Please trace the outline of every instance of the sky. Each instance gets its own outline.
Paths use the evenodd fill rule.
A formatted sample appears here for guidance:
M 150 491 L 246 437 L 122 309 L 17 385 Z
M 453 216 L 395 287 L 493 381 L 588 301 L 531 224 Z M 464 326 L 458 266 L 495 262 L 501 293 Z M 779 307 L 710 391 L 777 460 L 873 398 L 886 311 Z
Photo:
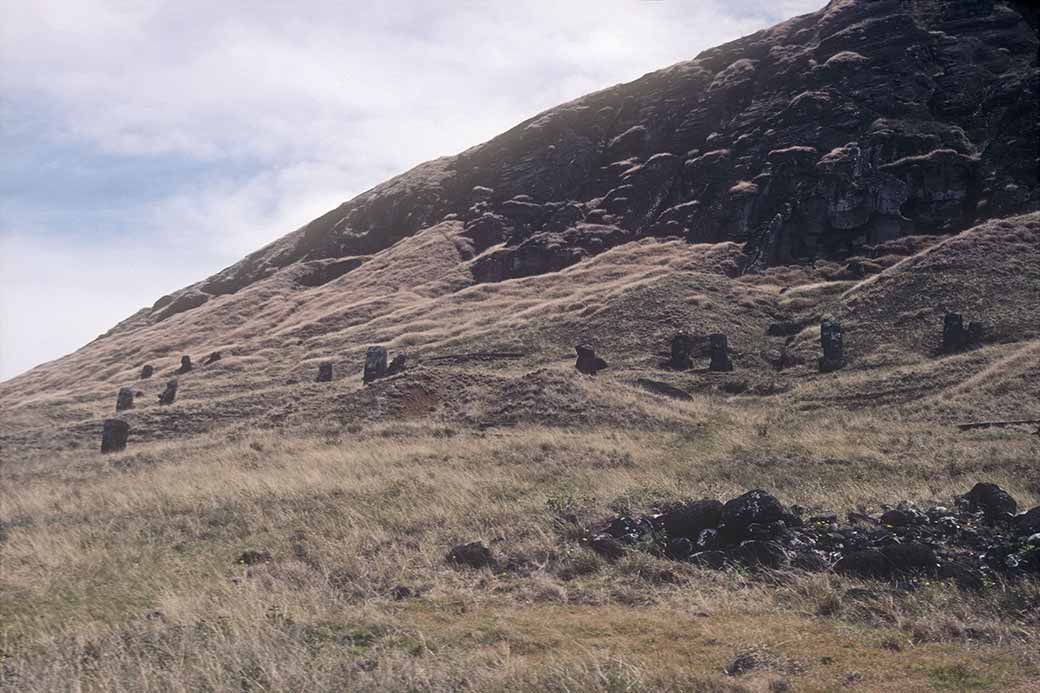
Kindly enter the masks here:
M 261 0 L 0 0 L 0 381 L 74 350 L 161 296 L 206 277 L 374 185 L 425 160 L 457 152 L 488 139 L 546 108 L 695 56 L 700 51 L 823 6 L 824 0 L 301 0 L 293 3 Z

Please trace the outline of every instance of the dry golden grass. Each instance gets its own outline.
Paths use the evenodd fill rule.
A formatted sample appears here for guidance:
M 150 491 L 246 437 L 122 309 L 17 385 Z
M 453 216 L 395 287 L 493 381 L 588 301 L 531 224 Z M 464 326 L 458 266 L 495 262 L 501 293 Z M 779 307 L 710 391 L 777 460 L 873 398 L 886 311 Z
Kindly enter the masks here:
M 809 418 L 754 402 L 703 396 L 678 404 L 604 380 L 583 382 L 611 403 L 661 420 L 657 429 L 523 426 L 482 432 L 431 421 L 239 434 L 143 443 L 115 456 L 73 451 L 8 460 L 1 469 L 0 513 L 4 532 L 0 568 L 1 686 L 11 690 L 688 690 L 719 691 L 834 690 L 855 684 L 866 690 L 1026 690 L 1040 673 L 1037 584 L 999 587 L 970 598 L 941 583 L 910 593 L 879 589 L 877 599 L 857 602 L 842 595 L 856 583 L 833 575 L 714 573 L 636 553 L 615 565 L 607 564 L 577 544 L 581 527 L 610 512 L 647 510 L 659 502 L 690 496 L 728 497 L 751 486 L 772 489 L 786 502 L 841 511 L 895 500 L 944 501 L 982 478 L 1000 483 L 1026 505 L 1040 501 L 1040 488 L 1031 465 L 1040 452 L 1036 437 L 988 432 L 953 437 L 928 425 L 893 421 L 873 412 L 838 412 Z M 509 568 L 499 573 L 454 569 L 443 558 L 451 544 L 484 540 Z M 721 672 L 741 652 L 755 652 L 762 667 L 739 677 Z M 273 562 L 247 568 L 234 561 L 249 548 L 271 551 Z M 395 585 L 409 586 L 418 596 L 397 602 L 390 595 Z
M 881 587 L 865 602 L 845 595 L 857 583 L 834 575 L 714 573 L 636 553 L 608 565 L 577 542 L 593 520 L 686 497 L 728 497 L 757 486 L 811 509 L 843 511 L 905 501 L 946 503 L 978 481 L 997 482 L 1028 507 L 1040 501 L 1040 439 L 1020 429 L 959 433 L 947 424 L 956 419 L 1040 416 L 1040 350 L 1033 297 L 1040 288 L 1037 215 L 986 225 L 926 249 L 864 282 L 832 281 L 803 267 L 733 280 L 734 244 L 700 245 L 645 238 L 556 273 L 494 284 L 474 284 L 455 238 L 460 224 L 447 221 L 408 238 L 326 285 L 307 289 L 293 282 L 293 268 L 156 324 L 146 310 L 79 351 L 0 386 L 0 687 L 12 690 L 360 690 L 753 691 L 806 690 L 1037 690 L 1040 586 L 1029 582 L 966 595 L 942 583 L 907 592 Z M 662 352 L 679 329 L 728 334 L 738 370 L 727 374 L 661 369 Z M 1001 342 L 941 359 L 930 353 L 945 307 L 999 323 Z M 129 452 L 103 457 L 96 451 L 100 426 L 124 384 L 147 392 L 124 417 L 132 427 Z M 844 319 L 851 364 L 836 374 L 815 373 L 819 320 L 828 313 Z M 365 346 L 379 343 L 410 354 L 410 370 L 364 388 L 359 381 Z M 456 570 L 443 560 L 450 545 L 471 539 L 487 542 L 506 566 L 501 572 Z M 225 358 L 182 377 L 176 404 L 158 408 L 153 395 L 187 352 L 197 360 L 218 348 Z M 612 367 L 593 380 L 573 371 L 573 344 L 591 341 Z M 522 351 L 522 359 L 449 364 L 428 359 L 436 354 L 491 350 Z M 661 380 L 693 394 L 692 402 L 676 402 L 634 387 L 637 377 Z M 246 568 L 235 560 L 247 548 L 271 551 L 272 562 Z M 742 652 L 760 666 L 733 677 L 721 670 Z M 801 362 L 776 373 L 767 354 L 782 347 Z M 312 383 L 319 360 L 337 363 L 335 383 Z M 770 337 L 769 324 L 789 320 L 799 334 Z M 158 367 L 152 381 L 136 380 L 142 363 Z M 403 584 L 417 596 L 395 601 L 391 591 Z

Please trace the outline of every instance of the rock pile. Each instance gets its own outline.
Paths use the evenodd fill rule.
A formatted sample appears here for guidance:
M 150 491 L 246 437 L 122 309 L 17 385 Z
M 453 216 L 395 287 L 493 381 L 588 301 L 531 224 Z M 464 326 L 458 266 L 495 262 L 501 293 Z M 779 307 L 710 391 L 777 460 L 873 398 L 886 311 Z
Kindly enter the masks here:
M 591 530 L 585 541 L 590 548 L 612 561 L 637 548 L 665 557 L 718 569 L 730 566 L 758 569 L 792 568 L 813 571 L 831 570 L 856 577 L 888 580 L 918 576 L 953 579 L 961 588 L 978 589 L 997 576 L 1010 577 L 1040 573 L 1040 506 L 1018 515 L 1016 501 L 995 484 L 979 483 L 963 496 L 956 497 L 951 507 L 935 506 L 924 511 L 905 503 L 878 516 L 850 512 L 843 523 L 835 513 L 808 514 L 796 505 L 788 508 L 766 491 L 754 490 L 723 503 L 709 498 L 668 506 L 658 513 L 644 516 L 617 516 Z

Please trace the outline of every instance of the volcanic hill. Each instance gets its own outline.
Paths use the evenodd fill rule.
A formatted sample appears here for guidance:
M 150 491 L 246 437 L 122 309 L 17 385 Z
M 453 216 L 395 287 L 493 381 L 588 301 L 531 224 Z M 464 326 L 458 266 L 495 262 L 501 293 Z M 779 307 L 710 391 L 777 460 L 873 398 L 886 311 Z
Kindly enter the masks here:
M 702 53 L 694 59 L 553 108 L 476 147 L 420 166 L 371 189 L 218 273 L 142 309 L 79 350 L 0 384 L 0 690 L 629 691 L 1035 690 L 1040 676 L 1040 438 L 1022 425 L 959 431 L 953 423 L 1040 418 L 1040 182 L 1038 178 L 1038 14 L 1032 3 L 1014 0 L 832 0 L 827 7 Z

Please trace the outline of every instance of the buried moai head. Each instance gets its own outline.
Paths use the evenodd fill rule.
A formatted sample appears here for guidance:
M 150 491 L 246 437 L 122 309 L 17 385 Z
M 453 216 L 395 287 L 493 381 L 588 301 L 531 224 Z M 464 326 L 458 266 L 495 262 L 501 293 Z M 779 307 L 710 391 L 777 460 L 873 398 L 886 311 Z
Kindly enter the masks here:
M 728 351 L 728 339 L 726 335 L 722 334 L 711 334 L 709 338 L 710 359 L 709 370 L 714 371 L 727 372 L 733 370 L 733 364 Z
M 366 355 L 366 359 L 363 376 L 363 382 L 366 384 L 383 377 L 387 376 L 387 351 L 384 347 L 378 346 L 368 347 Z
M 102 453 L 118 452 L 126 449 L 130 427 L 128 423 L 119 419 L 106 419 L 103 424 L 101 450 Z
M 192 362 L 190 356 L 185 355 L 181 357 L 181 363 L 180 367 L 177 372 L 180 374 L 186 373 L 192 370 Z
M 979 344 L 983 341 L 986 329 L 982 322 L 973 321 L 965 325 L 963 317 L 960 313 L 949 312 L 944 315 L 941 353 L 953 353 L 971 346 Z
M 178 382 L 177 378 L 172 378 L 167 383 L 163 392 L 159 394 L 158 398 L 161 405 L 168 405 L 173 403 L 176 397 L 178 386 Z
M 147 364 L 142 367 L 140 375 L 140 379 L 147 379 L 151 378 L 154 373 L 154 368 L 151 364 Z
M 583 344 L 575 347 L 577 354 L 577 359 L 575 365 L 576 369 L 580 372 L 587 375 L 595 375 L 601 370 L 605 369 L 609 366 L 605 360 L 595 355 L 594 349 L 589 345 Z
M 316 382 L 332 382 L 334 375 L 334 366 L 332 362 L 323 362 L 319 364 L 317 379 Z
M 134 408 L 134 397 L 135 393 L 133 389 L 129 387 L 124 387 L 119 389 L 117 396 L 116 408 L 116 412 Z
M 843 368 L 845 364 L 843 346 L 843 332 L 840 324 L 833 320 L 826 320 L 821 323 L 821 347 L 823 354 L 818 363 L 819 372 L 830 372 Z
M 691 358 L 691 354 L 693 347 L 693 341 L 689 334 L 683 332 L 679 332 L 671 339 L 669 367 L 678 370 L 686 370 L 692 367 Z

